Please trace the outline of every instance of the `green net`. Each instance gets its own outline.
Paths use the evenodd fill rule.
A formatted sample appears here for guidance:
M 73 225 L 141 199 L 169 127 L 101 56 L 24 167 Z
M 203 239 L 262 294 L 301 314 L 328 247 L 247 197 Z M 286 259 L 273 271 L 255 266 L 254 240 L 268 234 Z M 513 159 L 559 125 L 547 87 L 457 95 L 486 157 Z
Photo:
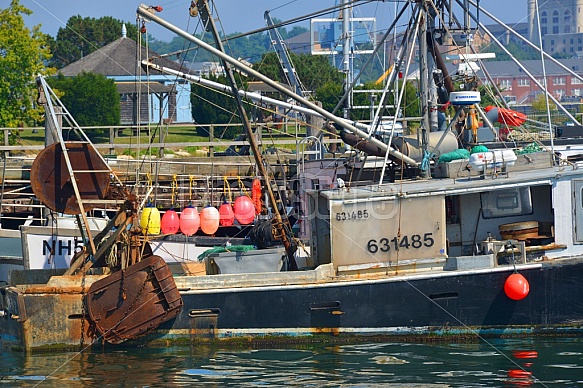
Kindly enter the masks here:
M 479 153 L 484 152 L 489 152 L 489 150 L 486 146 L 482 145 L 477 145 L 473 147 L 470 153 L 471 154 Z
M 454 160 L 467 159 L 469 158 L 470 154 L 466 149 L 460 149 L 447 153 L 441 155 L 438 160 L 438 163 L 446 162 L 450 162 Z
M 202 253 L 197 257 L 199 262 L 201 262 L 208 256 L 215 253 L 232 252 L 247 252 L 257 248 L 253 245 L 234 245 L 230 246 L 218 246 L 211 248 L 207 250 Z
M 517 150 L 514 152 L 518 155 L 526 154 L 530 153 L 539 152 L 543 149 L 538 144 L 533 142 L 523 148 L 524 149 Z

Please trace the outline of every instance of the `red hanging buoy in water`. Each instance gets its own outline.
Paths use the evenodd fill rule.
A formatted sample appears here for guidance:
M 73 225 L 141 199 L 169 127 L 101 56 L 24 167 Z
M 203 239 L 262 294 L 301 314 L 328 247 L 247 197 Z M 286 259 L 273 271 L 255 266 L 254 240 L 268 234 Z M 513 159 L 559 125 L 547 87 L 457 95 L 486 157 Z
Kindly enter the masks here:
M 161 222 L 161 229 L 163 234 L 175 234 L 178 232 L 180 219 L 178 214 L 173 208 L 166 211 L 162 217 Z
M 233 208 L 231 204 L 227 202 L 224 202 L 219 208 L 219 213 L 220 217 L 219 222 L 221 226 L 229 226 L 233 225 L 234 221 L 234 215 Z
M 252 201 L 254 205 L 255 209 L 255 214 L 257 214 L 261 213 L 261 210 L 262 206 L 261 201 L 262 191 L 261 182 L 259 178 L 257 178 L 253 180 L 252 187 Z
M 508 371 L 508 377 L 522 379 L 530 378 L 532 376 L 532 372 L 524 370 L 516 369 L 512 369 Z
M 525 277 L 518 273 L 514 273 L 506 279 L 504 286 L 504 290 L 506 294 L 510 299 L 517 300 L 522 300 L 528 295 L 529 291 L 529 284 Z
M 183 209 L 181 214 L 179 223 L 180 229 L 184 235 L 189 236 L 194 234 L 198 231 L 200 224 L 200 219 L 199 214 L 196 208 L 190 205 Z
M 246 195 L 242 195 L 235 200 L 234 207 L 234 216 L 237 221 L 242 225 L 247 225 L 253 222 L 255 215 L 255 208 L 253 203 L 251 199 Z
M 203 208 L 200 214 L 200 225 L 201 229 L 205 234 L 212 235 L 218 230 L 220 217 L 219 211 L 213 206 L 208 206 Z

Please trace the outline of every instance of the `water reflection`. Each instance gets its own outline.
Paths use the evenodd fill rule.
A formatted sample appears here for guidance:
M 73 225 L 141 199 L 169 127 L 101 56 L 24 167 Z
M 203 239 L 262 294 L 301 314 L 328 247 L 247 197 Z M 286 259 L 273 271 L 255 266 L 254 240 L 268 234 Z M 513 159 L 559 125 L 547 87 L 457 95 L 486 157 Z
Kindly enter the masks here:
M 379 386 L 402 387 L 472 387 L 515 386 L 576 386 L 583 383 L 583 357 L 581 339 L 560 339 L 522 340 L 498 340 L 487 343 L 441 344 L 378 343 L 336 346 L 301 346 L 285 349 L 216 350 L 207 348 L 125 349 L 108 352 L 32 354 L 6 352 L 0 353 L 0 382 L 7 386 L 30 387 L 100 387 L 106 385 L 125 387 L 143 387 L 164 386 L 253 387 L 266 385 L 272 387 L 306 386 L 323 387 L 374 387 Z

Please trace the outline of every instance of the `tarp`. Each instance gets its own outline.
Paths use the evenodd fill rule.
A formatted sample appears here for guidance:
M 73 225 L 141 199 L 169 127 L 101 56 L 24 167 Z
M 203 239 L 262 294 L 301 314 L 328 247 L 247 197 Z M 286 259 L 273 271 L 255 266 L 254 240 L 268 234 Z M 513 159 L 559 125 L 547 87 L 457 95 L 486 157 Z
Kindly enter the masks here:
M 494 106 L 486 106 L 485 110 L 490 121 L 496 121 L 500 123 L 504 124 L 508 126 L 520 126 L 527 120 L 527 116 L 525 114 L 512 110 L 503 108 L 499 108 Z

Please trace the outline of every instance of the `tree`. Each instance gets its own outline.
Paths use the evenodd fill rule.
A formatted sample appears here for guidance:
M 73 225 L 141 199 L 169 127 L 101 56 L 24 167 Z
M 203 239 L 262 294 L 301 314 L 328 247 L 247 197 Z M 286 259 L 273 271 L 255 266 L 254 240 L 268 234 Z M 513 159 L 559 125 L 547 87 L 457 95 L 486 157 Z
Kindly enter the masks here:
M 52 88 L 57 90 L 63 94 L 61 100 L 80 126 L 114 126 L 120 124 L 120 98 L 113 80 L 109 79 L 104 76 L 99 74 L 83 72 L 77 76 L 68 78 L 61 74 L 57 77 L 48 80 Z
M 109 16 L 96 19 L 78 15 L 70 17 L 65 28 L 59 28 L 56 38 L 51 41 L 51 50 L 53 54 L 51 64 L 57 68 L 61 68 L 120 38 L 122 33 L 122 26 L 124 22 Z M 138 33 L 137 28 L 133 23 L 125 23 L 127 31 L 127 36 L 132 37 L 136 39 Z
M 549 99 L 547 98 L 546 94 L 542 93 L 538 94 L 537 94 L 531 104 L 533 109 L 536 113 L 546 112 L 547 108 L 547 102 L 549 105 L 549 110 L 553 111 L 558 109 L 557 108 L 556 104 Z
M 192 112 L 193 119 L 195 123 L 204 124 L 227 124 L 232 122 L 236 117 L 236 104 L 234 99 L 230 94 L 226 95 L 194 83 L 191 87 L 191 102 L 193 107 Z M 214 136 L 218 138 L 233 138 L 241 131 L 241 127 L 224 127 L 220 126 L 215 128 Z M 212 81 L 224 84 L 228 83 L 225 76 L 217 77 L 211 75 L 209 78 Z M 197 127 L 197 134 L 200 136 L 208 136 L 209 127 L 204 127 Z
M 22 15 L 30 15 L 32 12 L 20 4 L 18 0 L 12 0 L 8 8 L 0 9 L 0 127 L 15 127 L 21 124 L 33 124 L 32 120 L 40 120 L 41 111 L 35 109 L 34 104 L 36 92 L 35 76 L 48 74 L 53 70 L 46 67 L 44 62 L 51 58 L 47 42 L 47 36 L 40 32 L 40 26 L 36 26 L 31 30 L 26 27 Z

